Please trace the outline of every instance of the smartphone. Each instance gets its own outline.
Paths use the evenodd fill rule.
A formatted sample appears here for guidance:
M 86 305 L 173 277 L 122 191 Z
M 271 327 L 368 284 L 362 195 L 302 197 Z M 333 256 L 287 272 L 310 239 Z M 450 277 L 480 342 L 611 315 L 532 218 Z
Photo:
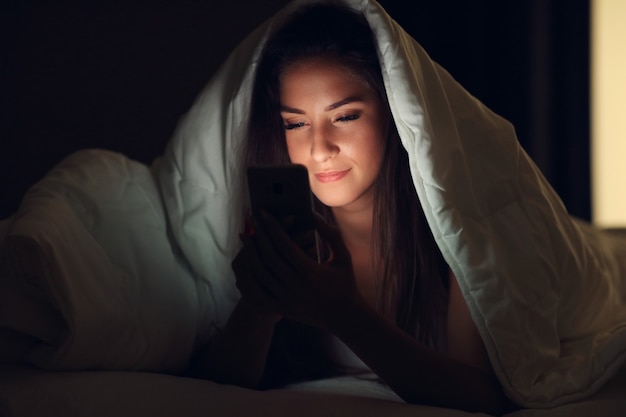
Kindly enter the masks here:
M 251 166 L 247 170 L 248 189 L 252 213 L 259 213 L 262 209 L 273 215 L 283 226 L 288 234 L 293 237 L 308 231 L 314 231 L 313 204 L 313 199 L 309 183 L 308 172 L 305 166 L 297 164 L 277 165 Z M 315 251 L 311 256 L 319 261 L 319 240 L 315 232 L 315 248 L 302 248 L 308 252 Z

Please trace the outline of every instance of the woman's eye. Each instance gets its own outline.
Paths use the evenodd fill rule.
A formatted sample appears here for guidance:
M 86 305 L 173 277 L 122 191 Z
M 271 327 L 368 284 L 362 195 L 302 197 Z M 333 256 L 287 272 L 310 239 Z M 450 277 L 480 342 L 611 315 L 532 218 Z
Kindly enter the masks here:
M 284 126 L 285 130 L 291 130 L 299 128 L 304 126 L 306 124 L 303 122 L 297 122 L 295 123 L 285 123 Z
M 338 117 L 336 120 L 336 121 L 341 122 L 346 122 L 355 120 L 359 119 L 360 116 L 357 114 L 353 114 L 351 115 L 347 115 Z

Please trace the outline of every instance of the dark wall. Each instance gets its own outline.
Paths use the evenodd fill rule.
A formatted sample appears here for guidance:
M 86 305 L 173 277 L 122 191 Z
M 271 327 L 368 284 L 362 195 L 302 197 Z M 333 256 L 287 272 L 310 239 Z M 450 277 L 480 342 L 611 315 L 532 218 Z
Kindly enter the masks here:
M 0 2 L 0 29 L 7 35 L 2 37 L 1 79 L 0 146 L 0 219 L 14 212 L 24 191 L 63 157 L 80 148 L 106 148 L 122 152 L 133 158 L 149 163 L 162 152 L 180 116 L 186 111 L 219 64 L 244 36 L 288 0 L 207 1 L 175 0 L 168 1 L 80 2 L 75 3 L 20 0 L 13 2 Z
M 24 191 L 64 156 L 78 149 L 97 147 L 115 150 L 147 163 L 161 154 L 180 116 L 187 110 L 216 67 L 245 35 L 288 0 L 170 1 L 66 4 L 62 2 L 3 2 L 0 11 L 1 58 L 0 167 L 0 219 L 14 212 Z M 590 215 L 589 189 L 588 0 L 557 1 L 553 0 L 446 0 L 428 1 L 384 0 L 380 2 L 420 43 L 472 93 L 516 125 L 520 141 L 537 162 L 574 214 L 587 219 Z

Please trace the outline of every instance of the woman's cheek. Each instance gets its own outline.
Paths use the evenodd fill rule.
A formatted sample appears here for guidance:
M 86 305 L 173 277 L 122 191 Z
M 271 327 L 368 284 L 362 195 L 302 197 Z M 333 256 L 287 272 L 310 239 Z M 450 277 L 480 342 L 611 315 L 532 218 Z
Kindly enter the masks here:
M 306 160 L 306 156 L 308 153 L 308 148 L 304 142 L 304 141 L 291 140 L 287 139 L 287 147 L 289 156 L 291 163 L 297 163 L 305 165 Z

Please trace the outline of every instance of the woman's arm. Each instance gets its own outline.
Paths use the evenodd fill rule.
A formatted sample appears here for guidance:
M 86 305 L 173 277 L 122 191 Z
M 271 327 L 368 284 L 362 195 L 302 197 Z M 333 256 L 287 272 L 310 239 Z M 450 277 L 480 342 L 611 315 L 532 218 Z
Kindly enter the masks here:
M 232 384 L 250 388 L 258 388 L 261 384 L 265 371 L 267 359 L 276 323 L 282 318 L 271 306 L 273 302 L 272 298 L 263 287 L 262 282 L 258 277 L 258 271 L 262 269 L 263 261 L 257 257 L 249 236 L 245 235 L 242 238 L 244 245 L 231 264 L 236 277 L 236 284 L 241 294 L 241 298 L 224 327 L 202 348 L 197 352 L 191 366 L 194 375 L 221 383 Z
M 452 359 L 427 347 L 395 326 L 363 302 L 337 315 L 337 319 L 329 324 L 329 330 L 337 336 L 401 397 L 407 402 L 462 409 L 475 412 L 479 411 L 497 415 L 506 411 L 510 405 L 502 390 L 498 381 L 488 372 Z
M 209 379 L 219 383 L 232 384 L 250 388 L 257 388 L 261 382 L 265 369 L 266 361 L 275 325 L 280 316 L 270 314 L 259 314 L 252 307 L 242 300 L 237 305 L 224 328 L 215 335 L 204 348 L 197 353 L 192 365 L 194 374 L 199 377 Z

